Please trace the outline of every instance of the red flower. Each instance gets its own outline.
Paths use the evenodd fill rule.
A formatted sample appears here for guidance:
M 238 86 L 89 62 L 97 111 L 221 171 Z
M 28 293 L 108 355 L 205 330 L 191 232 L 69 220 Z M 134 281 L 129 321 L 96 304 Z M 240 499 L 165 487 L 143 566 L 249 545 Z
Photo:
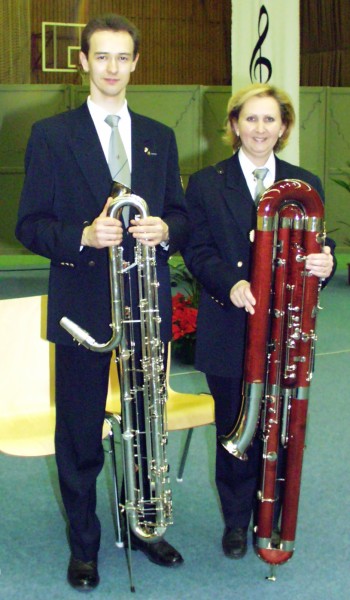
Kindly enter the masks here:
M 193 306 L 191 297 L 186 298 L 183 294 L 179 292 L 172 299 L 172 326 L 173 340 L 175 341 L 181 339 L 181 338 L 194 339 L 197 323 L 197 317 L 198 309 Z

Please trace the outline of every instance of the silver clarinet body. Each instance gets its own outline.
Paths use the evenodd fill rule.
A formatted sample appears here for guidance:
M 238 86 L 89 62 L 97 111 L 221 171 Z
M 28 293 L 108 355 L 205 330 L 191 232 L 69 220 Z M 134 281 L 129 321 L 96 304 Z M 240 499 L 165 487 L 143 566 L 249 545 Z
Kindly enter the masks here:
M 158 541 L 164 534 L 172 516 L 172 505 L 166 453 L 167 434 L 166 415 L 167 392 L 164 365 L 164 347 L 160 337 L 160 317 L 159 313 L 155 250 L 136 241 L 133 264 L 125 263 L 122 246 L 114 246 L 109 249 L 110 290 L 111 294 L 111 336 L 108 341 L 100 343 L 78 325 L 64 316 L 59 323 L 78 343 L 95 352 L 107 352 L 116 349 L 121 393 L 122 450 L 125 497 L 124 506 L 128 525 L 133 533 L 139 538 L 152 543 Z M 121 220 L 124 207 L 134 208 L 142 219 L 150 215 L 146 202 L 123 185 L 115 183 L 111 194 L 114 199 L 108 210 L 108 215 Z M 137 286 L 131 283 L 132 274 L 136 269 Z M 131 298 L 134 288 L 137 287 L 137 298 Z

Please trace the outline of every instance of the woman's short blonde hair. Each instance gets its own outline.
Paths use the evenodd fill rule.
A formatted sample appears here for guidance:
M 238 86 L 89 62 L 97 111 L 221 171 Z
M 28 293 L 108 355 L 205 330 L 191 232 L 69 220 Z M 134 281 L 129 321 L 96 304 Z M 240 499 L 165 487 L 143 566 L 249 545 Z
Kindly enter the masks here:
M 238 121 L 239 115 L 242 108 L 246 101 L 253 97 L 273 97 L 279 105 L 280 109 L 282 122 L 285 126 L 285 131 L 275 144 L 274 152 L 278 152 L 285 147 L 295 122 L 295 112 L 290 97 L 282 90 L 272 85 L 257 83 L 243 88 L 231 96 L 227 108 L 227 115 L 225 123 L 225 133 L 223 138 L 226 143 L 232 146 L 235 151 L 239 149 L 241 145 L 241 141 L 240 137 L 236 135 L 233 125 L 233 121 Z

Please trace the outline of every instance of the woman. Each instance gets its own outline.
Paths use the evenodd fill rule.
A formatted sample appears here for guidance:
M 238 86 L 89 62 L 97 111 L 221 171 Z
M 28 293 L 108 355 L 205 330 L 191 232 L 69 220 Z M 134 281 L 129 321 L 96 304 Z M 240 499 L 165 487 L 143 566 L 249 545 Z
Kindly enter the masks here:
M 193 231 L 185 258 L 189 269 L 202 285 L 202 290 L 199 308 L 196 353 L 196 368 L 205 372 L 209 388 L 214 398 L 217 435 L 227 434 L 238 417 L 241 403 L 241 389 L 247 312 L 253 314 L 256 301 L 250 289 L 249 276 L 251 245 L 249 233 L 255 228 L 256 208 L 254 201 L 261 186 L 256 169 L 264 169 L 263 187 L 267 188 L 275 181 L 290 178 L 302 180 L 312 185 L 324 200 L 320 179 L 307 171 L 277 158 L 275 154 L 285 146 L 295 121 L 295 113 L 289 97 L 282 91 L 269 85 L 255 84 L 241 90 L 230 98 L 227 113 L 226 140 L 230 142 L 235 152 L 230 158 L 191 175 L 186 194 Z M 225 525 L 222 543 L 225 556 L 238 559 L 244 556 L 247 548 L 247 532 L 252 513 L 259 471 L 259 443 L 256 439 L 248 451 L 249 460 L 243 463 L 232 456 L 218 442 L 216 460 L 216 479 Z M 335 243 L 328 239 L 322 253 L 309 255 L 305 262 L 306 269 L 317 277 L 324 279 L 330 277 L 334 269 L 333 251 Z

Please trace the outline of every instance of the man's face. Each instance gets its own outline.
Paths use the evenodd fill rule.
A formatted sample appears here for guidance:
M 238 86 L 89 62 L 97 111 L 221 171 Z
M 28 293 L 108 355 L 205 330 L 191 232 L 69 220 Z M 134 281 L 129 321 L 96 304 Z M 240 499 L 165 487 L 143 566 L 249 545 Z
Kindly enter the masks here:
M 89 73 L 90 81 L 90 91 L 92 100 L 98 104 L 110 99 L 117 98 L 123 101 L 125 97 L 125 91 L 129 81 L 131 73 L 135 70 L 138 59 L 138 55 L 133 58 L 134 46 L 133 40 L 129 33 L 124 31 L 115 32 L 108 30 L 94 32 L 90 39 L 90 47 L 88 57 L 86 57 L 84 53 L 80 52 L 80 61 L 85 72 Z

